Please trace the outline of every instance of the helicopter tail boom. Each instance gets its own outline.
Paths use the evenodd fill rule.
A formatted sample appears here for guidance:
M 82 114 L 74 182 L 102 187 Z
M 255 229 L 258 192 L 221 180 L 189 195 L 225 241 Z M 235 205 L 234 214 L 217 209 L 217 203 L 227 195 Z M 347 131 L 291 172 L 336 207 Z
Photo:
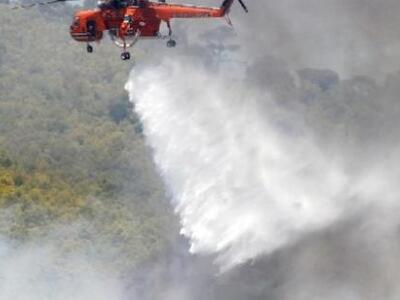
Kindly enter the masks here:
M 160 19 L 167 22 L 171 19 L 176 18 L 215 18 L 222 17 L 226 16 L 229 12 L 232 5 L 235 0 L 224 0 L 221 6 L 216 8 L 212 7 L 202 7 L 189 5 L 175 4 L 164 4 L 166 3 L 158 4 L 153 4 L 152 8 Z M 248 9 L 242 0 L 238 0 L 244 10 L 248 13 Z

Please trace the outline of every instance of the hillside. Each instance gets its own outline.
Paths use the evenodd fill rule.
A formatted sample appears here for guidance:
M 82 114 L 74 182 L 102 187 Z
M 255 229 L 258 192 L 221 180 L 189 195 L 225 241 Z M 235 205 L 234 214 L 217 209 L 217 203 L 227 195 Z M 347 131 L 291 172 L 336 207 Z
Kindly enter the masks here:
M 151 157 L 141 134 L 141 125 L 134 114 L 123 87 L 132 66 L 120 61 L 118 51 L 108 40 L 99 47 L 95 46 L 95 53 L 88 55 L 83 44 L 79 44 L 70 39 L 68 29 L 70 19 L 63 16 L 71 13 L 72 9 L 64 6 L 43 11 L 37 9 L 25 10 L 11 10 L 9 6 L 0 4 L 0 155 L 0 236 L 21 245 L 28 243 L 39 244 L 50 239 L 58 245 L 61 252 L 94 249 L 99 262 L 118 272 L 125 272 L 155 255 L 167 245 L 169 233 L 174 223 L 174 219 L 164 198 L 163 187 L 155 172 Z

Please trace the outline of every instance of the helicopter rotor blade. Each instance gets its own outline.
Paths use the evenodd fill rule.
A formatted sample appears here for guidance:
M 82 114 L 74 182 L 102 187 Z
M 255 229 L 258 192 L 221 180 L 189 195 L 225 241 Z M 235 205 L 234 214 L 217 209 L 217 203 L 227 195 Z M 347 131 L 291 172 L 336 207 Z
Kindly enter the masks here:
M 24 9 L 28 9 L 38 5 L 39 6 L 43 6 L 58 3 L 62 2 L 66 2 L 79 1 L 77 0 L 52 0 L 43 2 L 38 2 L 27 4 L 22 4 L 18 6 L 13 7 L 12 9 L 20 9 L 20 8 Z
M 240 4 L 246 13 L 248 13 L 248 9 L 246 5 L 244 4 L 243 0 L 238 0 Z

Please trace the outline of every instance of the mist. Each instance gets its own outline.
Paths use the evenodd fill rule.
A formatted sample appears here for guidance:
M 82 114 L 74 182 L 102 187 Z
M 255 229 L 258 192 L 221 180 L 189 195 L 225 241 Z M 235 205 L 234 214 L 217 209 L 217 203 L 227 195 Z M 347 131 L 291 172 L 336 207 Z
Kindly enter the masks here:
M 159 50 L 163 56 L 137 63 L 126 86 L 144 127 L 144 133 L 181 224 L 181 234 L 189 239 L 191 254 L 212 257 L 219 271 L 215 274 L 209 299 L 397 299 L 400 295 L 397 287 L 398 235 L 399 161 L 396 153 L 399 147 L 398 121 L 399 107 L 397 96 L 400 77 L 397 67 L 399 42 L 396 38 L 397 19 L 393 13 L 400 5 L 394 2 L 356 1 L 305 2 L 283 1 L 277 3 L 260 2 L 248 3 L 250 15 L 242 15 L 237 4 L 232 13 L 234 31 L 202 21 L 177 22 L 176 26 L 181 46 L 175 51 Z M 192 295 L 193 299 L 203 299 L 198 295 Z
M 30 299 L 34 300 L 55 299 L 77 299 L 81 300 L 94 299 L 127 299 L 124 295 L 124 288 L 118 276 L 100 264 L 96 263 L 96 259 L 93 254 L 85 253 L 76 249 L 65 250 L 59 248 L 55 239 L 46 238 L 32 243 L 18 244 L 5 238 L 0 238 L 0 298 L 21 300 Z

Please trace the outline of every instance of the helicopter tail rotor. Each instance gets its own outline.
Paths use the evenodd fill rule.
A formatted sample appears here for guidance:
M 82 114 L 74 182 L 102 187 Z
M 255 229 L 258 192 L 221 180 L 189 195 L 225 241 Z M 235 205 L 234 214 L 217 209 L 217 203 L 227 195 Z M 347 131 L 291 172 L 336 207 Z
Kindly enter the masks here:
M 223 15 L 224 15 L 228 14 L 232 5 L 234 1 L 235 0 L 224 0 L 221 6 L 221 8 Z M 248 13 L 248 9 L 246 5 L 244 4 L 243 0 L 238 0 L 241 6 L 244 10 L 247 14 Z
M 248 13 L 248 9 L 244 2 L 242 1 L 244 0 L 238 0 L 243 9 L 246 13 Z

